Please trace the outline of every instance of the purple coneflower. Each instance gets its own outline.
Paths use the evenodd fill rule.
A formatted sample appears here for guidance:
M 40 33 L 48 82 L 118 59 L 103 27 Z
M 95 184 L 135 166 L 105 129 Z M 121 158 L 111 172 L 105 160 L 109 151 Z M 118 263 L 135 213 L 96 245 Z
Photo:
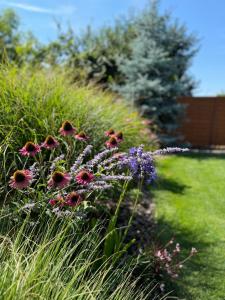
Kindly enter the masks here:
M 33 177 L 32 172 L 29 170 L 18 170 L 14 172 L 13 176 L 11 176 L 9 186 L 15 189 L 22 189 L 27 188 L 32 181 Z
M 48 186 L 51 188 L 63 188 L 68 185 L 71 179 L 70 175 L 68 173 L 64 173 L 59 171 L 55 171 L 51 176 L 50 180 L 48 182 Z
M 109 148 L 113 148 L 118 146 L 118 142 L 116 137 L 112 136 L 109 140 L 105 142 L 106 147 Z
M 59 144 L 59 143 L 53 136 L 49 135 L 50 136 L 47 136 L 45 140 L 42 144 L 41 146 L 47 149 L 51 149 L 56 148 Z
M 66 204 L 69 206 L 73 207 L 77 206 L 82 202 L 82 198 L 80 194 L 74 191 L 72 192 L 71 193 L 67 195 L 66 200 Z
M 115 134 L 115 133 L 114 129 L 110 128 L 109 130 L 105 132 L 106 137 L 107 136 L 111 136 Z
M 72 126 L 74 125 L 70 124 L 72 123 L 68 121 L 64 121 L 62 124 L 61 128 L 59 130 L 60 134 L 64 136 L 73 135 L 75 134 L 76 130 L 76 128 Z
M 52 206 L 58 205 L 63 206 L 64 206 L 65 202 L 64 198 L 60 195 L 57 195 L 56 198 L 53 198 L 49 200 L 49 204 Z
M 114 136 L 117 140 L 117 142 L 122 142 L 123 140 L 123 135 L 122 131 L 117 132 Z
M 82 131 L 77 134 L 75 136 L 76 139 L 82 141 L 86 141 L 90 138 L 83 132 L 85 131 Z
M 94 175 L 90 172 L 86 170 L 82 170 L 76 175 L 76 179 L 79 184 L 86 185 L 92 181 L 93 181 L 94 177 Z
M 30 156 L 34 157 L 38 152 L 40 152 L 41 149 L 39 145 L 32 142 L 28 141 L 19 151 L 21 155 L 26 156 Z

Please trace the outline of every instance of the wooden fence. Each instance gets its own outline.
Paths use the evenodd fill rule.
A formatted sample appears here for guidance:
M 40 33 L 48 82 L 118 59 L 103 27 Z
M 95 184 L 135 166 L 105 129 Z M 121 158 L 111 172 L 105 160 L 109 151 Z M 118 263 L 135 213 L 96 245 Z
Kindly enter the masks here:
M 180 130 L 183 136 L 185 141 L 190 143 L 194 146 L 199 147 L 209 147 L 220 145 L 225 145 L 225 97 L 181 97 L 178 101 L 186 105 L 186 117 L 183 121 Z

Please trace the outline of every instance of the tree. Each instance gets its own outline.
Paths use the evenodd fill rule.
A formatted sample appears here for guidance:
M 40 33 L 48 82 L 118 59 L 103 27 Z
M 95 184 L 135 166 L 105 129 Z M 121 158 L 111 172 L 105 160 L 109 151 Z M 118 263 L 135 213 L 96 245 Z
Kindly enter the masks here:
M 139 108 L 141 114 L 149 118 L 157 125 L 159 137 L 163 143 L 167 144 L 174 141 L 172 137 L 178 125 L 179 118 L 182 116 L 183 108 L 177 101 L 177 97 L 184 95 L 190 95 L 195 86 L 195 82 L 187 73 L 192 58 L 196 52 L 195 46 L 197 41 L 194 36 L 187 33 L 185 26 L 179 24 L 176 20 L 173 21 L 171 15 L 167 13 L 159 15 L 159 5 L 158 1 L 154 1 L 137 19 L 135 26 L 136 30 L 136 37 L 131 43 L 132 54 L 130 58 L 120 58 L 118 62 L 119 69 L 125 78 L 125 83 L 115 88 L 129 101 Z
M 0 46 L 2 50 L 0 54 L 0 59 L 1 63 L 4 59 L 15 60 L 17 57 L 16 48 L 19 43 L 20 39 L 20 35 L 18 32 L 19 20 L 17 16 L 13 10 L 7 9 L 0 16 Z
M 130 45 L 130 41 L 135 37 L 135 33 L 131 19 L 117 20 L 113 26 L 105 26 L 101 28 L 96 32 L 93 32 L 89 26 L 85 33 L 81 38 L 82 61 L 87 74 L 87 80 L 99 84 L 104 88 L 109 88 L 112 83 L 119 83 L 123 82 L 123 76 L 118 68 L 117 59 L 118 56 L 122 55 L 126 57 L 129 57 L 131 53 Z
M 75 34 L 72 28 L 68 27 L 67 31 L 62 31 L 61 25 L 57 23 L 58 31 L 58 35 L 56 39 L 46 45 L 40 45 L 37 50 L 34 56 L 33 65 L 54 66 L 64 67 L 69 70 L 70 75 L 74 81 L 83 79 L 86 84 L 90 82 L 101 85 L 102 88 L 109 88 L 112 82 L 121 82 L 123 77 L 118 69 L 117 58 L 120 54 L 127 57 L 131 53 L 129 45 L 134 36 L 133 26 L 131 21 L 127 19 L 117 20 L 113 26 L 103 26 L 97 31 L 93 31 L 89 25 L 84 32 L 79 35 Z
M 0 16 L 0 46 L 1 50 L 0 55 L 0 62 L 2 63 L 6 62 L 15 63 L 19 65 L 33 61 L 38 43 L 37 41 L 31 33 L 24 33 L 19 31 L 19 27 L 20 23 L 17 15 L 14 11 L 10 9 L 6 9 Z

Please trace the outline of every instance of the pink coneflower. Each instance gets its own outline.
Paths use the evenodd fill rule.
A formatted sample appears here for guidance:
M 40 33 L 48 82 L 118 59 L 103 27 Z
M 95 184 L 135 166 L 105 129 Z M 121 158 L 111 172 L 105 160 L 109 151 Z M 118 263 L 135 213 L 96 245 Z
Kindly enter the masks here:
M 52 188 L 63 188 L 68 185 L 71 179 L 70 175 L 68 173 L 64 173 L 59 171 L 55 171 L 51 176 L 51 178 L 48 182 L 48 186 Z
M 32 181 L 33 177 L 32 172 L 29 170 L 18 170 L 14 172 L 13 176 L 11 176 L 9 184 L 10 186 L 11 187 L 15 189 L 23 189 L 28 187 Z
M 122 142 L 123 140 L 123 135 L 122 131 L 117 132 L 114 136 L 117 140 L 117 142 Z
M 36 155 L 41 149 L 39 145 L 29 141 L 25 144 L 25 146 L 19 150 L 20 154 L 24 156 L 32 156 L 32 157 Z
M 111 136 L 115 134 L 115 133 L 114 129 L 110 128 L 109 130 L 105 132 L 106 137 L 107 136 Z
M 82 141 L 86 141 L 90 138 L 82 131 L 77 134 L 75 136 L 76 139 Z
M 60 195 L 57 195 L 56 198 L 53 198 L 49 200 L 49 204 L 52 206 L 58 205 L 63 206 L 64 206 L 65 202 L 64 198 Z
M 113 148 L 118 146 L 118 142 L 116 138 L 117 137 L 112 136 L 108 141 L 107 140 L 105 144 L 107 148 Z
M 50 135 L 48 136 L 47 136 L 45 140 L 42 144 L 41 146 L 47 149 L 51 149 L 55 148 L 59 145 L 58 141 L 52 136 Z
M 72 123 L 68 121 L 64 121 L 62 124 L 61 128 L 59 130 L 60 134 L 64 136 L 73 135 L 75 134 L 76 130 L 76 128 L 72 126 L 74 125 L 70 124 Z
M 81 195 L 74 191 L 67 195 L 66 200 L 66 204 L 69 206 L 73 207 L 77 206 L 81 203 L 82 199 Z
M 84 170 L 80 171 L 76 176 L 76 179 L 79 184 L 85 185 L 91 182 L 92 180 L 93 182 L 94 176 L 91 172 L 90 172 L 86 170 Z

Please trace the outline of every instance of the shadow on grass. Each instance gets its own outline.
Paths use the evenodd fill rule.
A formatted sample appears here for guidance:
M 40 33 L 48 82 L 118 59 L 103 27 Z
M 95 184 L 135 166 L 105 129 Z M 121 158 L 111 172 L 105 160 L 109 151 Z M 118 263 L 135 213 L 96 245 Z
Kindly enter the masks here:
M 157 180 L 154 188 L 158 190 L 158 191 L 163 190 L 169 191 L 178 194 L 184 194 L 185 190 L 190 187 L 188 185 L 182 184 L 177 181 L 170 178 L 167 178 L 160 176 Z

